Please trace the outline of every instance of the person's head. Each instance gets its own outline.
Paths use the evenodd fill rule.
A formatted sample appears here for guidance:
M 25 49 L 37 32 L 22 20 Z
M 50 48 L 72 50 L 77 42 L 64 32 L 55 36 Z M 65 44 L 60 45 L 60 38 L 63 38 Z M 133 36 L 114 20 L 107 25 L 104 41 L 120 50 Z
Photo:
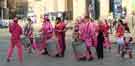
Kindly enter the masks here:
M 123 21 L 120 19 L 118 20 L 119 24 L 123 25 Z
M 90 19 L 89 16 L 85 16 L 84 18 L 84 22 L 89 22 Z
M 133 41 L 133 38 L 131 36 L 129 39 L 129 42 Z
M 94 22 L 94 19 L 92 18 L 90 18 L 90 22 Z
M 13 22 L 18 23 L 18 18 L 16 16 L 13 18 Z
M 104 19 L 105 23 L 109 22 L 107 20 L 107 19 Z
M 78 17 L 75 21 L 75 22 L 79 22 L 79 18 Z
M 78 32 L 74 32 L 73 37 L 76 41 L 79 40 L 79 33 Z
M 32 20 L 29 18 L 27 19 L 29 24 L 32 24 Z
M 99 20 L 98 23 L 100 25 L 102 25 L 103 24 L 102 20 Z
M 44 22 L 50 21 L 48 16 L 44 16 Z
M 61 23 L 61 18 L 59 17 L 57 17 L 56 19 L 56 23 L 57 25 L 60 21 Z

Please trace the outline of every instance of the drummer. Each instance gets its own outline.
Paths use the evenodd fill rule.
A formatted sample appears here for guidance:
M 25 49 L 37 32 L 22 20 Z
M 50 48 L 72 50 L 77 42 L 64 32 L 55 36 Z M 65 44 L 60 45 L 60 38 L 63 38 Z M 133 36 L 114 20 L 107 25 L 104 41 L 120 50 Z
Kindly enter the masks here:
M 27 47 L 28 53 L 32 53 L 32 47 L 31 49 L 33 42 L 33 29 L 32 22 L 30 18 L 28 18 L 28 22 L 24 28 L 24 35 L 28 37 L 29 39 L 31 44 L 28 44 Z

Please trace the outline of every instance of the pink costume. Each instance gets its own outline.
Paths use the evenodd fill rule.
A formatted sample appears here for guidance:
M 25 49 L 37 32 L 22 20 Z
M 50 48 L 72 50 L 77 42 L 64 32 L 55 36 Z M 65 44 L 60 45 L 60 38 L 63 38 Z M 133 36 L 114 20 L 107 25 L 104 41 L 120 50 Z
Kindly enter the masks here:
M 91 47 L 92 46 L 91 33 L 91 25 L 93 25 L 89 22 L 88 21 L 85 25 L 84 30 L 85 42 L 87 47 Z
M 52 22 L 47 21 L 42 24 L 42 28 L 41 28 L 40 32 L 42 32 L 42 33 L 41 37 L 42 41 L 43 44 L 40 45 L 42 45 L 41 49 L 47 48 L 46 47 L 46 41 L 51 38 L 52 38 L 53 34 L 53 27 L 51 23 Z
M 65 40 L 65 30 L 66 26 L 64 22 L 59 22 L 59 23 L 55 25 L 55 33 L 58 40 L 58 50 L 60 51 L 58 51 L 60 54 L 64 56 L 66 47 Z
M 85 32 L 84 31 L 85 23 L 80 23 L 79 26 L 79 35 L 80 33 L 79 37 L 81 40 L 85 40 Z
M 94 31 L 95 32 L 94 26 L 95 25 L 90 22 L 86 22 L 84 26 L 84 30 L 83 33 L 84 39 L 86 46 L 87 50 L 86 55 L 88 60 L 93 59 L 93 56 L 90 48 L 92 47 L 92 43 L 95 43 L 93 42 L 94 40 L 94 36 L 92 36 L 92 33 L 94 33 L 90 31 Z M 92 28 L 93 28 L 93 29 L 92 30 Z M 96 42 L 96 41 L 95 40 L 95 42 Z
M 97 41 L 97 24 L 95 22 L 91 22 L 90 27 L 91 32 L 90 30 L 91 42 L 92 44 L 91 45 L 95 47 L 96 47 Z
M 18 58 L 20 62 L 23 62 L 23 52 L 21 43 L 20 36 L 22 33 L 22 29 L 18 23 L 16 22 L 18 21 L 15 21 L 9 25 L 9 32 L 11 33 L 10 46 L 8 50 L 7 59 L 10 60 L 12 56 L 13 50 L 15 47 L 16 46 L 18 50 Z
M 111 41 L 109 39 L 109 29 L 110 27 L 108 23 L 106 21 L 103 25 L 103 29 L 104 27 L 103 31 L 105 40 L 104 41 L 104 47 L 107 48 L 111 48 Z

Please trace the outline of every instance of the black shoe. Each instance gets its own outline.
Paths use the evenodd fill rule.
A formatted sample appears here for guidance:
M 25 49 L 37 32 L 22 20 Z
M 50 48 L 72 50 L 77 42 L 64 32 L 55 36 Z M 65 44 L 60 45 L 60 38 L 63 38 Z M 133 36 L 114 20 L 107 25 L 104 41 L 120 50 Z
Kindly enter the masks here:
M 44 55 L 47 55 L 49 53 L 46 51 L 40 54 Z
M 89 58 L 88 61 L 91 61 L 95 58 Z
M 6 59 L 7 62 L 10 62 L 10 59 Z
M 85 61 L 86 59 L 86 57 L 82 57 L 78 59 L 81 61 Z
M 47 49 L 45 48 L 43 53 L 41 54 L 43 55 L 47 55 L 48 53 Z
M 56 54 L 55 57 L 60 57 L 60 55 L 58 54 Z

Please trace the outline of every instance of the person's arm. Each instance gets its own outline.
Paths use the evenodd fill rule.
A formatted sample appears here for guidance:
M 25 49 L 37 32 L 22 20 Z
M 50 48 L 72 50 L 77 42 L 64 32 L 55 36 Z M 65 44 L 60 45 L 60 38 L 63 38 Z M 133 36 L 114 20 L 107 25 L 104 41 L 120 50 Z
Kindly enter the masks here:
M 12 27 L 12 23 L 10 23 L 9 26 L 9 32 L 12 33 L 13 32 Z
M 20 25 L 20 35 L 23 34 L 23 31 Z
M 27 25 L 25 25 L 23 31 L 24 36 L 26 33 Z

